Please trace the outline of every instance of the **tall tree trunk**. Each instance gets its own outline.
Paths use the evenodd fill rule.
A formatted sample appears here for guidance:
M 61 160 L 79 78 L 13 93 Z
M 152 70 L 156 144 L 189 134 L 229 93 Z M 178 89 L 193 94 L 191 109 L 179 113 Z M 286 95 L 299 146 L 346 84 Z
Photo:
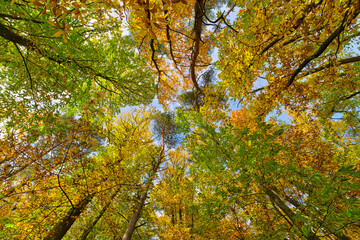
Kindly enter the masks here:
M 180 200 L 179 213 L 179 222 L 181 226 L 183 221 L 182 216 L 182 209 L 181 202 Z
M 145 191 L 140 197 L 139 202 L 136 207 L 134 212 L 129 222 L 128 228 L 126 230 L 122 240 L 130 240 L 134 231 L 136 227 L 136 224 L 140 216 L 142 209 L 145 204 L 146 199 L 151 185 L 160 166 L 162 162 L 163 155 L 165 148 L 165 143 L 164 136 L 162 133 L 162 147 L 160 151 L 158 156 L 158 160 L 154 167 L 153 166 L 152 172 L 148 179 L 146 184 Z
M 128 227 L 123 237 L 123 240 L 130 240 L 134 231 L 136 227 L 136 224 L 140 216 L 141 212 L 146 200 L 148 192 L 148 189 L 141 195 L 140 200 L 136 207 L 135 211 L 130 219 Z
M 176 223 L 175 217 L 175 213 L 176 214 L 173 207 L 172 206 L 171 213 L 171 222 L 174 227 Z
M 346 235 L 340 230 L 333 229 L 333 228 L 324 221 L 322 223 L 323 227 L 322 228 L 328 233 L 332 235 L 341 240 L 351 240 L 351 238 Z M 296 200 L 288 196 L 284 196 L 284 199 L 288 202 L 290 203 L 307 216 L 309 216 L 311 215 L 304 205 L 300 205 Z M 274 190 L 278 195 L 280 191 L 278 189 L 274 189 Z
M 86 239 L 94 227 L 104 214 L 107 210 L 108 208 L 111 204 L 113 200 L 116 196 L 118 192 L 117 190 L 111 197 L 109 202 L 102 208 L 98 215 L 84 230 L 79 240 L 86 240 Z
M 304 222 L 299 219 L 296 215 L 280 198 L 274 191 L 268 188 L 264 188 L 265 192 L 269 197 L 273 203 L 277 205 L 282 211 L 298 229 L 305 235 L 306 239 L 313 240 L 320 240 L 320 239 L 310 228 L 309 233 L 304 233 L 302 229 L 305 225 L 306 226 Z
M 84 199 L 77 205 L 69 210 L 67 215 L 60 220 L 51 230 L 49 234 L 43 239 L 45 240 L 60 240 L 64 237 L 67 232 L 71 227 L 75 221 L 80 215 L 83 212 L 87 205 L 92 199 L 94 195 L 89 195 L 91 196 L 88 196 Z

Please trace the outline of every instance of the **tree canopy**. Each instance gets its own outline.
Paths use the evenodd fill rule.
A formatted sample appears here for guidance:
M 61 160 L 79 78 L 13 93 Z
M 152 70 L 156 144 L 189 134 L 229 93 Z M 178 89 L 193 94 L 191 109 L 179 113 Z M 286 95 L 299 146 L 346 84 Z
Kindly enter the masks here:
M 360 0 L 161 0 L 1 0 L 0 8 L 0 239 L 45 239 L 49 240 L 72 239 L 284 239 L 334 239 L 347 240 L 360 238 L 360 21 Z

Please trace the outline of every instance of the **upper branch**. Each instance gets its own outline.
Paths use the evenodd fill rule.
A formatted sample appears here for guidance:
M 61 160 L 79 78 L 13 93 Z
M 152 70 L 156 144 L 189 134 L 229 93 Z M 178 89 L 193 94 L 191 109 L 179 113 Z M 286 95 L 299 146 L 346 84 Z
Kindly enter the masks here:
M 199 85 L 197 81 L 195 68 L 198 55 L 199 55 L 201 37 L 202 27 L 203 22 L 202 21 L 204 4 L 205 6 L 204 0 L 197 0 L 195 4 L 195 29 L 194 46 L 191 59 L 190 69 L 191 79 L 195 87 L 198 92 L 196 96 L 195 102 L 197 107 L 199 108 L 199 97 L 202 92 L 203 94 L 203 92 Z

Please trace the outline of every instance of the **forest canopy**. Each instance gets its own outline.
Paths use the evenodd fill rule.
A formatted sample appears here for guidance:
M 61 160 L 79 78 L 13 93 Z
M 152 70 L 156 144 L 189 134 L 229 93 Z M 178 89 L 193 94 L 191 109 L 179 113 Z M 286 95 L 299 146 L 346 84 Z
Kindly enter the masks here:
M 360 35 L 359 28 L 360 0 L 354 0 L 101 0 L 0 0 L 0 239 L 44 239 L 49 240 L 72 239 L 275 239 L 338 239 L 343 240 L 360 239 Z

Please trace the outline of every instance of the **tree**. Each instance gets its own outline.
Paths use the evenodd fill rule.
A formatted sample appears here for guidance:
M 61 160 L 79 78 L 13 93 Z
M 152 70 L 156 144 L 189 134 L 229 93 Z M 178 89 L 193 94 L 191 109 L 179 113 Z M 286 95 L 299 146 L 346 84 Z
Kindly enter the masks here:
M 36 238 L 61 239 L 91 199 L 94 191 L 87 188 L 92 185 L 87 180 L 87 174 L 93 171 L 94 162 L 90 155 L 100 147 L 99 138 L 100 132 L 88 121 L 84 119 L 63 118 L 64 125 L 54 134 L 43 134 L 34 141 L 30 141 L 33 136 L 22 132 L 6 136 L 4 142 L 12 144 L 15 148 L 11 151 L 5 151 L 2 157 L 2 166 L 8 166 L 9 171 L 3 175 L 2 188 L 2 198 L 1 207 L 6 209 L 2 218 L 10 228 L 2 230 L 3 238 L 13 237 L 18 238 L 25 236 Z M 49 234 L 45 237 L 47 230 L 54 226 Z
M 334 147 L 325 139 L 318 138 L 310 144 L 305 142 L 300 146 L 303 150 L 291 150 L 299 147 L 300 137 L 311 139 L 311 135 L 321 133 L 313 129 L 304 129 L 303 134 L 294 134 L 291 130 L 271 124 L 265 124 L 260 121 L 255 125 L 247 127 L 245 124 L 248 119 L 239 119 L 234 115 L 232 122 L 223 126 L 216 126 L 209 124 L 203 116 L 191 117 L 197 128 L 190 133 L 187 143 L 187 148 L 193 161 L 197 163 L 198 178 L 202 183 L 199 192 L 203 193 L 210 203 L 209 210 L 213 219 L 231 217 L 231 209 L 235 209 L 238 220 L 232 219 L 234 225 L 240 223 L 238 235 L 255 239 L 278 239 L 288 237 L 295 238 L 318 239 L 322 237 L 331 236 L 341 239 L 350 239 L 357 236 L 357 228 L 352 223 L 357 221 L 358 213 L 345 215 L 344 207 L 355 210 L 357 202 L 356 198 L 340 196 L 339 192 L 351 192 L 356 191 L 358 174 L 347 158 L 346 153 Z M 322 153 L 316 148 L 326 145 L 327 154 Z M 293 142 L 282 138 L 290 136 L 299 141 Z M 353 183 L 343 185 L 344 178 Z M 240 125 L 238 120 L 243 120 Z M 301 152 L 306 150 L 307 154 Z
M 76 114 L 78 110 L 95 101 L 97 105 L 116 111 L 121 107 L 127 105 L 134 105 L 151 101 L 154 96 L 154 80 L 143 59 L 136 54 L 134 47 L 134 42 L 130 37 L 122 36 L 120 22 L 115 18 L 107 23 L 103 20 L 97 18 L 98 9 L 90 4 L 86 11 L 79 12 L 78 5 L 73 2 L 76 7 L 68 12 L 64 6 L 60 6 L 54 1 L 49 2 L 43 1 L 30 2 L 24 1 L 5 1 L 0 12 L 0 36 L 2 57 L 0 61 L 2 71 L 1 78 L 3 89 L 0 96 L 3 107 L 1 113 L 1 119 L 7 119 L 7 125 L 20 127 L 22 118 L 29 118 L 33 120 L 27 122 L 32 128 L 40 120 L 50 123 L 54 122 L 54 114 L 58 115 L 70 108 Z M 98 19 L 94 23 L 91 19 Z M 62 39 L 57 37 L 62 35 Z
M 358 41 L 360 0 L 286 0 L 250 1 L 238 0 L 163 0 L 116 1 L 78 0 L 5 0 L 0 8 L 0 79 L 1 83 L 0 186 L 0 237 L 6 239 L 253 239 L 359 239 L 359 203 L 359 70 Z M 152 101 L 155 105 L 159 112 L 148 106 Z
M 237 13 L 237 17 L 231 29 L 227 29 L 220 34 L 218 44 L 220 51 L 218 66 L 221 71 L 221 77 L 232 95 L 239 99 L 245 97 L 254 115 L 266 115 L 274 109 L 282 107 L 296 112 L 305 111 L 310 107 L 318 117 L 327 118 L 338 111 L 344 111 L 357 115 L 357 111 L 349 108 L 355 100 L 358 90 L 355 86 L 357 72 L 356 67 L 359 57 L 352 51 L 350 46 L 357 37 L 357 27 L 356 20 L 360 10 L 358 1 L 337 1 L 329 3 L 325 1 L 310 1 L 306 3 L 299 1 L 271 1 L 264 3 L 238 1 L 239 7 L 243 8 Z M 253 84 L 260 81 L 264 82 L 263 87 L 257 88 Z M 234 44 L 220 44 L 226 39 Z M 343 104 L 349 107 L 345 111 Z M 243 87 L 237 88 L 238 83 Z
M 164 160 L 165 150 L 165 143 L 169 146 L 173 146 L 176 142 L 176 124 L 174 123 L 173 114 L 164 112 L 166 113 L 159 113 L 155 114 L 154 119 L 154 131 L 157 136 L 160 137 L 161 145 L 158 156 L 153 157 L 152 155 L 153 161 L 152 168 L 147 177 L 144 183 L 144 188 L 135 207 L 134 212 L 130 219 L 129 224 L 123 236 L 123 240 L 130 240 L 134 231 L 142 210 L 145 205 L 145 202 L 149 194 L 150 188 L 154 181 L 157 173 L 160 169 L 160 167 Z

